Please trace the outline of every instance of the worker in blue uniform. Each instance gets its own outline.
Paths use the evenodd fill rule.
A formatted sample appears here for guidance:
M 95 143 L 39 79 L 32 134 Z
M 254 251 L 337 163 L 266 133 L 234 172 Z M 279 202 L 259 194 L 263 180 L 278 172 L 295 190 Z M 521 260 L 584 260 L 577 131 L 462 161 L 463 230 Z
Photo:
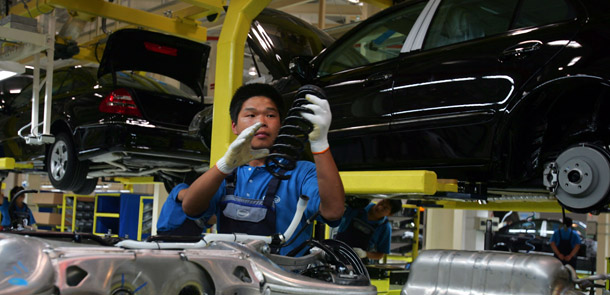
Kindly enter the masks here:
M 0 230 L 4 230 L 4 220 L 5 216 L 9 216 L 8 210 L 10 203 L 7 197 L 6 198 L 2 192 L 0 192 L 0 215 L 2 219 L 0 221 Z M 0 183 L 1 185 L 1 181 Z
M 168 196 L 161 210 L 157 224 L 157 235 L 185 236 L 196 237 L 201 236 L 201 235 L 216 222 L 216 217 L 191 219 L 187 217 L 182 208 L 182 202 L 184 194 L 184 189 L 188 187 L 187 183 L 181 183 L 174 187 Z
M 332 226 L 337 226 L 343 213 L 345 196 L 342 183 L 336 165 L 329 149 L 327 135 L 331 120 L 331 114 L 328 102 L 314 95 L 306 94 L 306 98 L 311 104 L 303 105 L 313 113 L 302 113 L 303 117 L 311 122 L 314 127 L 309 136 L 309 140 L 314 162 L 298 161 L 295 169 L 282 172 L 291 178 L 281 181 L 264 169 L 265 159 L 279 132 L 283 108 L 282 97 L 272 86 L 264 84 L 248 84 L 239 88 L 233 96 L 230 106 L 231 124 L 232 132 L 238 136 L 231 144 L 223 157 L 212 167 L 196 180 L 184 193 L 183 208 L 187 215 L 194 217 L 209 216 L 216 214 L 218 218 L 217 229 L 219 233 L 243 233 L 259 235 L 269 235 L 285 232 L 294 216 L 299 197 L 304 194 L 310 198 L 296 233 L 309 224 L 305 221 L 319 212 L 317 220 L 328 223 Z M 311 237 L 313 230 L 305 229 L 289 246 L 280 248 L 279 254 L 285 255 Z
M 391 241 L 392 227 L 387 217 L 401 210 L 402 206 L 401 200 L 397 199 L 384 199 L 376 203 L 370 203 L 364 208 L 359 209 L 355 208 L 347 207 L 338 230 L 335 238 L 344 242 L 353 248 L 360 258 L 367 259 L 378 260 L 382 258 L 384 254 L 389 254 Z
M 25 193 L 17 194 L 25 189 L 20 186 L 15 186 L 9 193 L 9 198 L 10 202 L 5 215 L 3 211 L 2 224 L 3 229 L 32 229 L 36 222 L 32 212 L 24 201 L 25 197 Z
M 560 228 L 556 229 L 552 236 L 550 245 L 554 253 L 554 256 L 560 260 L 564 265 L 569 264 L 576 270 L 577 255 L 581 245 L 582 240 L 577 232 L 572 229 L 573 221 L 570 217 L 565 217 L 563 220 L 563 224 Z

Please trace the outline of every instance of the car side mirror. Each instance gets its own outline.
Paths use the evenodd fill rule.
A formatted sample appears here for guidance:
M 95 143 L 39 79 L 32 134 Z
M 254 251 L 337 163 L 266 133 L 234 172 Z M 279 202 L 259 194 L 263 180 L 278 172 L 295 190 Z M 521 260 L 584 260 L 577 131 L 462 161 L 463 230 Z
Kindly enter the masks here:
M 292 76 L 296 79 L 302 84 L 306 84 L 312 79 L 313 71 L 311 67 L 309 62 L 310 58 L 300 56 L 292 58 L 289 64 L 289 70 Z

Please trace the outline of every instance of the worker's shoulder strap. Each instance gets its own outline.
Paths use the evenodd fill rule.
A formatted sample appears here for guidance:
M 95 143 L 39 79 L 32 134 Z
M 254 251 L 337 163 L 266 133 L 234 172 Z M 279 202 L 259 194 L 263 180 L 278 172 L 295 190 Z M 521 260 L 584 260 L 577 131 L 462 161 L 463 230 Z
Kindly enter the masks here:
M 267 191 L 263 203 L 266 207 L 270 207 L 272 205 L 280 183 L 282 179 L 278 177 L 273 177 L 269 182 L 267 186 Z M 235 186 L 237 182 L 237 175 L 235 170 L 233 173 L 228 176 L 225 180 L 226 190 L 226 195 L 234 195 L 235 191 Z M 281 175 L 285 175 L 286 171 L 285 169 L 281 169 L 277 172 Z

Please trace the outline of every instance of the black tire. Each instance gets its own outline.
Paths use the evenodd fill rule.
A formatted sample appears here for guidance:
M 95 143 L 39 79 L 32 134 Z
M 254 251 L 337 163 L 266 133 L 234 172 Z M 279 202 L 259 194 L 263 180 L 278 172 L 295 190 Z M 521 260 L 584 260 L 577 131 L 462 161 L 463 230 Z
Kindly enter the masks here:
M 46 170 L 51 184 L 56 188 L 62 190 L 72 190 L 75 188 L 80 188 L 86 180 L 86 176 L 88 172 L 88 164 L 78 161 L 71 137 L 65 133 L 60 133 L 55 136 L 55 141 L 50 147 L 45 159 L 46 163 Z
M 92 193 L 95 189 L 98 182 L 98 178 L 95 178 L 91 179 L 86 179 L 82 185 L 82 186 L 73 190 L 74 194 L 84 195 L 88 195 Z

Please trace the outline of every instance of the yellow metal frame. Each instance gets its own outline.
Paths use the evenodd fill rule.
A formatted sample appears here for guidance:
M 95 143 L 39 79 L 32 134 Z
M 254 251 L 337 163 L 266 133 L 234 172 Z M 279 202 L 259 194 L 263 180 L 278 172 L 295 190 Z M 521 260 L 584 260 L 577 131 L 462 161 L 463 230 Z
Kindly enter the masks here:
M 137 236 L 137 240 L 140 241 L 142 240 L 142 232 L 143 228 L 142 227 L 144 222 L 143 218 L 144 210 L 144 200 L 154 200 L 154 196 L 142 196 L 140 197 L 139 206 L 139 210 L 138 225 Z
M 97 235 L 102 236 L 106 235 L 106 233 L 98 233 L 96 232 L 97 226 L 97 218 L 100 217 L 115 218 L 119 218 L 119 213 L 98 213 L 98 200 L 100 196 L 107 197 L 120 197 L 120 193 L 111 193 L 107 194 L 99 194 L 95 195 L 94 211 L 93 222 L 93 234 Z M 118 237 L 118 233 L 113 233 L 115 234 L 111 234 L 112 237 Z
M 9 13 L 28 17 L 29 16 L 35 17 L 41 14 L 47 13 L 51 11 L 55 8 L 64 8 L 82 15 L 81 18 L 90 18 L 97 16 L 112 19 L 126 23 L 143 27 L 179 36 L 200 42 L 205 42 L 207 39 L 207 28 L 200 25 L 200 23 L 192 19 L 186 18 L 171 18 L 137 9 L 135 9 L 102 0 L 37 0 L 35 5 L 30 5 L 28 12 L 22 5 L 15 5 L 10 9 Z M 207 14 L 214 14 L 223 11 L 224 1 L 187 0 L 188 2 L 201 8 L 206 9 Z M 200 12 L 196 15 L 200 16 L 204 14 Z
M 213 108 L 212 145 L 210 159 L 210 166 L 223 156 L 234 137 L 230 129 L 231 123 L 229 112 L 230 99 L 237 88 L 242 85 L 242 78 L 244 50 L 244 45 L 252 20 L 272 1 L 268 0 L 232 0 L 226 14 L 224 23 L 219 38 L 217 46 L 217 59 L 215 77 L 215 96 Z
M 66 232 L 66 215 L 67 209 L 71 208 L 72 210 L 71 224 L 72 232 L 76 231 L 75 230 L 76 216 L 76 210 L 78 202 L 78 199 L 90 199 L 90 200 L 96 197 L 88 195 L 68 194 L 64 194 L 62 198 L 62 202 L 61 209 L 62 210 L 61 217 L 60 232 Z M 67 198 L 73 198 L 72 206 L 67 206 Z
M 434 209 L 439 209 L 443 208 L 448 209 L 475 210 L 502 211 L 519 211 L 552 212 L 558 213 L 562 212 L 562 208 L 556 200 L 534 201 L 497 201 L 485 203 L 486 204 L 471 201 L 465 202 L 459 201 L 437 200 L 435 202 L 436 205 L 441 205 L 442 207 Z
M 154 178 L 155 177 L 149 176 L 144 176 L 140 177 L 114 177 L 114 180 L 122 183 L 123 184 L 151 184 L 155 183 Z

